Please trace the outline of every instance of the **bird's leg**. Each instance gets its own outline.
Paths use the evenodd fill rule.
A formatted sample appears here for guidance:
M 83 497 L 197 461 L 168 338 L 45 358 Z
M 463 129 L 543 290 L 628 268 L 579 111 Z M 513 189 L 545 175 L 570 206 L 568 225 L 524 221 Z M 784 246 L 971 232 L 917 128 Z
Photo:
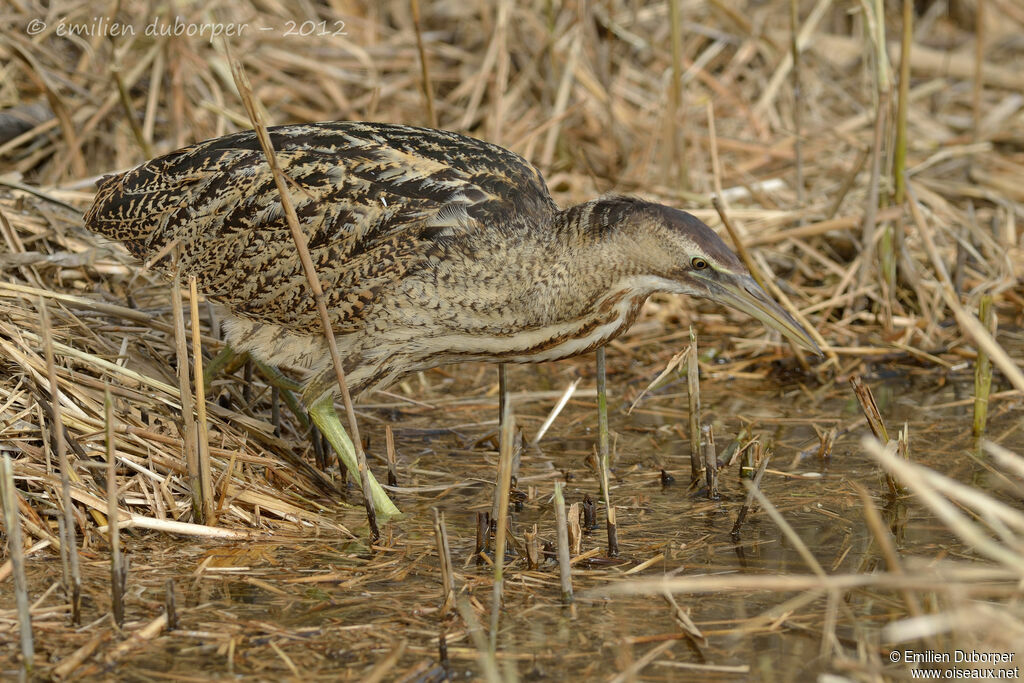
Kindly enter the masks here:
M 280 396 L 305 429 L 310 429 L 313 425 L 296 395 L 302 391 L 302 384 L 286 376 L 276 367 L 253 358 L 254 363 L 257 368 L 264 376 L 270 385 L 280 390 Z M 311 434 L 311 438 L 317 438 L 315 434 Z
M 302 389 L 302 384 L 286 376 L 276 367 L 265 363 L 254 358 L 254 362 L 256 366 L 264 375 L 270 384 L 284 391 L 297 393 L 301 393 Z
M 354 445 L 342 424 L 334 408 L 333 396 L 329 391 L 307 404 L 310 417 L 341 458 L 348 471 L 357 476 L 359 471 Z M 402 514 L 391 500 L 371 472 L 367 471 L 372 499 L 379 519 L 386 521 Z M 314 393 L 309 388 L 304 395 L 304 401 Z
M 596 349 L 596 377 L 598 401 L 598 417 L 599 437 L 598 441 L 599 461 L 599 473 L 602 495 L 604 499 L 606 510 L 606 523 L 608 538 L 608 552 L 610 557 L 615 557 L 619 555 L 615 510 L 610 501 L 609 480 L 610 459 L 606 383 L 605 349 L 602 345 Z
M 280 389 L 280 395 L 305 428 L 310 426 L 310 418 L 339 456 L 350 473 L 359 473 L 354 446 L 334 409 L 332 393 L 324 393 L 322 384 L 315 382 L 304 391 L 301 384 L 287 377 L 276 368 L 253 358 L 257 367 L 271 385 Z M 368 472 L 372 498 L 379 517 L 385 520 L 398 516 L 400 512 L 374 477 L 372 472 Z M 223 351 L 210 362 L 205 371 L 205 380 L 208 384 L 212 377 L 230 366 L 238 367 L 247 354 L 238 354 L 227 344 Z M 301 391 L 303 397 L 301 403 L 308 407 L 308 415 L 294 394 Z M 321 396 L 310 402 L 310 396 Z
M 265 377 L 270 385 L 279 389 L 281 397 L 305 429 L 309 429 L 313 425 L 295 394 L 302 392 L 302 385 L 283 374 L 279 369 L 256 359 L 252 358 L 255 365 Z M 208 397 L 210 393 L 212 380 L 219 374 L 231 373 L 252 357 L 246 352 L 238 354 L 229 344 L 225 344 L 225 348 L 204 367 L 204 384 Z
M 238 354 L 229 344 L 225 344 L 224 348 L 204 367 L 204 388 L 207 396 L 211 395 L 211 387 L 213 379 L 220 374 L 226 374 L 232 372 L 242 365 L 248 357 L 248 353 Z
M 507 446 L 503 443 L 506 433 L 504 428 L 507 417 L 506 412 L 509 398 L 508 393 L 507 367 L 506 363 L 498 363 L 499 406 L 498 425 L 498 447 L 499 453 L 504 453 Z M 490 515 L 490 524 L 485 546 L 489 551 L 491 543 L 492 534 L 496 529 L 499 512 L 499 501 L 500 497 L 496 492 Z

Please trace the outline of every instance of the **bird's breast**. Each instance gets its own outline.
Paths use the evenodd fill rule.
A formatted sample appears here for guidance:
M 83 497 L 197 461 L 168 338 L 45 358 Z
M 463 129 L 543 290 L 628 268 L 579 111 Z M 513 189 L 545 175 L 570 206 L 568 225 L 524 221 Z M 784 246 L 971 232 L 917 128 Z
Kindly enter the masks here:
M 527 349 L 524 357 L 515 359 L 516 362 L 536 362 L 568 358 L 594 350 L 627 331 L 635 321 L 649 294 L 629 295 L 622 293 L 605 300 L 592 315 L 574 322 L 578 323 L 561 334 L 557 334 Z
M 526 363 L 542 362 L 567 358 L 591 351 L 623 333 L 633 324 L 648 294 L 623 294 L 610 296 L 585 314 L 575 318 L 542 325 L 482 334 L 458 331 L 418 340 L 420 355 L 431 358 L 436 364 L 475 360 Z

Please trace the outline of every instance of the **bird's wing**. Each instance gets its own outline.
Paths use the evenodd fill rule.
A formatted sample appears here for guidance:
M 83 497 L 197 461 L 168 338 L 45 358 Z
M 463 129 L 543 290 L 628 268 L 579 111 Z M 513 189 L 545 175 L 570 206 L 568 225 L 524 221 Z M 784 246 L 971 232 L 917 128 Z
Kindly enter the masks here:
M 503 148 L 453 133 L 395 125 L 343 122 L 274 127 L 269 130 L 278 162 L 289 178 L 292 200 L 338 331 L 356 327 L 387 286 L 425 263 L 438 242 L 458 241 L 482 230 L 511 231 L 546 225 L 556 208 L 538 171 L 521 157 Z M 85 221 L 90 229 L 123 242 L 136 256 L 145 259 L 179 250 L 183 274 L 196 274 L 201 291 L 247 318 L 315 333 L 320 321 L 279 200 L 278 189 L 253 132 L 243 132 L 200 143 L 152 161 L 103 182 Z M 163 259 L 157 266 L 169 270 L 173 259 Z

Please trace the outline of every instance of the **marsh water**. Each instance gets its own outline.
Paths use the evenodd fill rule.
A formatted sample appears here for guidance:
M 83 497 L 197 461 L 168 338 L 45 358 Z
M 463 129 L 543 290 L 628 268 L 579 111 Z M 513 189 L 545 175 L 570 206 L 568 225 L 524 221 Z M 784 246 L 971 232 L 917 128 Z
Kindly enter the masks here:
M 634 680 L 804 680 L 818 672 L 841 673 L 863 647 L 881 651 L 879 629 L 900 613 L 891 597 L 864 589 L 847 593 L 835 627 L 838 644 L 823 648 L 826 597 L 792 602 L 799 592 L 746 591 L 674 596 L 705 639 L 687 637 L 662 596 L 600 597 L 600 588 L 640 578 L 713 574 L 808 574 L 810 569 L 795 547 L 763 511 L 752 511 L 736 537 L 729 535 L 746 494 L 735 465 L 722 468 L 718 501 L 689 486 L 686 380 L 681 377 L 646 396 L 630 414 L 627 406 L 660 370 L 652 362 L 612 351 L 609 355 L 610 419 L 614 450 L 610 497 L 617 510 L 619 557 L 608 558 L 603 523 L 585 533 L 581 549 L 592 554 L 574 565 L 575 606 L 561 605 L 557 563 L 549 547 L 539 567 L 530 570 L 516 548 L 535 524 L 542 543 L 554 543 L 553 482 L 566 481 L 567 503 L 600 498 L 594 463 L 597 417 L 592 366 L 586 360 L 509 368 L 515 418 L 528 443 L 565 387 L 581 376 L 580 390 L 537 446 L 525 446 L 519 465 L 517 491 L 497 644 L 498 667 L 522 680 L 606 680 L 623 671 Z M 126 533 L 123 541 L 130 560 L 126 631 L 131 633 L 163 610 L 167 580 L 174 580 L 178 627 L 137 646 L 109 669 L 97 662 L 78 669 L 85 680 L 364 679 L 377 670 L 387 680 L 480 679 L 479 652 L 455 608 L 444 614 L 432 508 L 444 513 L 455 572 L 456 598 L 467 602 L 482 623 L 488 624 L 493 587 L 491 566 L 474 555 L 478 513 L 491 510 L 497 455 L 494 367 L 469 365 L 426 373 L 387 393 L 370 395 L 358 407 L 373 457 L 384 453 L 384 424 L 394 426 L 403 519 L 385 526 L 382 540 L 370 549 L 363 509 L 323 498 L 307 504 L 345 525 L 354 536 L 328 535 L 311 526 L 305 534 L 269 534 L 246 542 L 221 542 L 137 531 Z M 758 374 L 737 372 L 722 360 L 707 362 L 702 383 L 703 422 L 712 424 L 720 454 L 745 426 L 774 454 L 761 488 L 828 573 L 870 572 L 885 565 L 867 529 L 853 481 L 867 487 L 905 557 L 969 557 L 969 552 L 918 503 L 890 495 L 881 471 L 859 447 L 868 427 L 846 382 L 820 386 L 788 365 L 759 365 Z M 869 364 L 864 375 L 891 430 L 907 424 L 912 460 L 986 488 L 986 467 L 972 455 L 970 405 L 973 367 L 965 363 L 940 372 L 894 353 L 896 360 Z M 114 639 L 106 614 L 109 578 L 105 549 L 92 547 L 83 553 L 84 628 L 67 632 L 48 655 L 54 663 L 100 634 Z M 989 429 L 991 437 L 1020 453 L 1023 421 L 1012 402 L 993 401 Z M 33 600 L 60 579 L 60 561 L 55 555 L 27 562 Z M 67 629 L 66 612 L 58 609 L 36 620 L 36 634 Z M 835 428 L 837 437 L 829 455 L 820 457 L 818 433 Z M 385 468 L 376 456 L 370 464 L 383 481 Z M 59 589 L 42 605 L 62 603 Z

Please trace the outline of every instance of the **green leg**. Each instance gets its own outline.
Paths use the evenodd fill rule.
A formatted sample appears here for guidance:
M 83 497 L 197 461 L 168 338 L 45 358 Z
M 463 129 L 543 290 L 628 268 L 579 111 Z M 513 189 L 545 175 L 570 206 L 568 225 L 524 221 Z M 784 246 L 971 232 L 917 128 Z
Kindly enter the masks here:
M 302 385 L 288 377 L 275 367 L 253 358 L 254 363 L 267 380 L 270 385 L 279 389 L 281 398 L 297 418 L 307 431 L 311 426 L 310 420 L 295 394 L 302 392 Z
M 294 392 L 302 392 L 302 385 L 298 382 L 284 375 L 279 369 L 275 367 L 253 358 L 255 365 L 267 379 L 269 383 L 283 391 Z
M 331 394 L 326 394 L 308 407 L 308 416 L 295 395 L 304 389 L 301 384 L 287 377 L 276 368 L 253 358 L 257 367 L 271 385 L 280 389 L 282 398 L 303 425 L 308 428 L 310 418 L 339 455 L 349 472 L 355 475 L 358 471 L 354 446 L 335 412 Z M 368 472 L 372 496 L 378 517 L 383 521 L 402 515 L 373 476 L 372 472 Z M 227 344 L 223 351 L 210 362 L 204 371 L 204 379 L 208 386 L 212 377 L 233 365 L 237 368 L 240 360 L 244 361 L 245 354 L 238 354 Z
M 203 379 L 204 377 L 204 387 L 206 395 L 210 397 L 212 380 L 221 373 L 231 372 L 244 362 L 247 354 L 237 354 L 230 346 L 226 344 L 222 351 L 209 362 L 204 368 Z
M 308 407 L 309 414 L 313 421 L 341 458 L 349 472 L 358 478 L 358 468 L 354 445 L 339 419 L 333 404 L 333 396 L 327 392 Z M 400 516 L 400 512 L 374 477 L 372 472 L 368 472 L 372 498 L 379 520 L 384 521 Z
M 306 430 L 311 426 L 310 420 L 295 394 L 301 392 L 302 385 L 286 376 L 275 367 L 253 358 L 253 362 L 267 380 L 270 385 L 280 389 L 281 397 Z M 242 365 L 246 359 L 250 357 L 248 353 L 239 354 L 233 350 L 231 346 L 226 344 L 223 350 L 208 363 L 204 369 L 204 384 L 207 396 L 211 395 L 211 382 L 218 374 L 232 372 Z

